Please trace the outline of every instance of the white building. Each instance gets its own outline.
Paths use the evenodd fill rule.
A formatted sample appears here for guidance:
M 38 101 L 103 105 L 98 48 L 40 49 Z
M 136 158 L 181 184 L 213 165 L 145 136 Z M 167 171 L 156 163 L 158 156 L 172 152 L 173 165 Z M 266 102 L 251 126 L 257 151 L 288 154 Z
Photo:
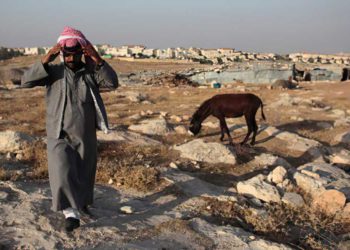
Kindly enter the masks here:
M 231 57 L 235 52 L 235 50 L 231 48 L 219 48 L 218 51 L 222 56 Z
M 124 47 L 110 47 L 105 50 L 105 54 L 109 54 L 113 56 L 120 57 L 131 57 L 131 54 L 129 50 L 126 46 L 122 46 Z
M 218 50 L 216 49 L 201 49 L 201 55 L 205 56 L 207 58 L 215 58 L 220 57 L 220 54 Z
M 142 45 L 128 45 L 126 46 L 122 46 L 123 49 L 127 49 L 130 54 L 133 55 L 142 54 L 143 50 L 147 48 L 146 47 Z
M 156 56 L 156 50 L 154 49 L 144 49 L 142 53 L 143 55 L 148 57 L 152 57 Z
M 26 47 L 25 49 L 24 47 L 24 55 L 39 55 L 39 49 L 38 47 L 34 47 L 30 48 Z

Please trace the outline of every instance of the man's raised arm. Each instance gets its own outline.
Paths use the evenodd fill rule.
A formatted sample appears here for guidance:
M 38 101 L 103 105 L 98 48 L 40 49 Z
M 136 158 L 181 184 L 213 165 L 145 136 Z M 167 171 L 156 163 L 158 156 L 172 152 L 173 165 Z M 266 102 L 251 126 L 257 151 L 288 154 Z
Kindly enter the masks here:
M 19 88 L 31 88 L 37 86 L 45 86 L 46 84 L 47 79 L 49 76 L 48 69 L 49 65 L 48 64 L 53 61 L 54 61 L 60 52 L 60 48 L 61 48 L 59 44 L 56 44 L 41 60 L 41 61 L 35 63 L 31 68 L 26 71 L 22 77 L 21 82 L 21 87 Z
M 89 44 L 84 48 L 84 52 L 85 58 L 87 58 L 93 60 L 96 65 L 95 74 L 95 78 L 99 87 L 112 89 L 116 89 L 117 88 L 119 84 L 117 75 L 113 68 L 99 56 L 98 52 L 95 49 L 91 44 Z

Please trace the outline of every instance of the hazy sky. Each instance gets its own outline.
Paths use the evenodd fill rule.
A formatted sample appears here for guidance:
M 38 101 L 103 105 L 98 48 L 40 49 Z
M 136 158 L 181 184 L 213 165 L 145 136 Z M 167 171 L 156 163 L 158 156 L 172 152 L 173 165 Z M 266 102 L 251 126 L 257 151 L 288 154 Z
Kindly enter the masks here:
M 129 44 L 142 44 L 150 48 L 185 47 L 217 48 L 222 47 L 228 47 L 251 52 L 274 52 L 278 53 L 303 52 L 335 53 L 340 52 L 350 52 L 350 0 L 344 0 L 172 0 L 103 0 L 97 1 L 79 0 L 0 0 L 0 46 L 13 47 L 36 46 L 49 46 L 55 44 L 58 36 L 66 25 L 74 27 L 82 31 L 92 43 L 107 43 L 115 46 Z

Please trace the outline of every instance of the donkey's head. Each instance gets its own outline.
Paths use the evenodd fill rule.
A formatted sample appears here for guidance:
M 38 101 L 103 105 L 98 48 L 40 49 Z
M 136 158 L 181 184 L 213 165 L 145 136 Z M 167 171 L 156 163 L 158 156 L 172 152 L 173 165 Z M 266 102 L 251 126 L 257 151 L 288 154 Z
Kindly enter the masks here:
M 200 131 L 202 126 L 200 120 L 194 116 L 193 116 L 191 121 L 190 124 L 189 130 L 193 135 L 197 135 Z

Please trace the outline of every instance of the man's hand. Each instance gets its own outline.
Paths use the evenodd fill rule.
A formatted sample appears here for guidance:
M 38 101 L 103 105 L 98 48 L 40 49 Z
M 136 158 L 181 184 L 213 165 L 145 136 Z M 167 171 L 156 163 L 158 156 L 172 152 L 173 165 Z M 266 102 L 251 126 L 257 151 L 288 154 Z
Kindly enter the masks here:
M 49 50 L 49 51 L 41 60 L 43 64 L 47 64 L 55 60 L 55 59 L 58 55 L 60 52 L 61 48 L 60 44 L 56 44 L 56 45 Z
M 103 60 L 95 49 L 92 44 L 88 44 L 87 46 L 83 48 L 83 52 L 86 57 L 90 57 L 97 65 L 103 62 Z

